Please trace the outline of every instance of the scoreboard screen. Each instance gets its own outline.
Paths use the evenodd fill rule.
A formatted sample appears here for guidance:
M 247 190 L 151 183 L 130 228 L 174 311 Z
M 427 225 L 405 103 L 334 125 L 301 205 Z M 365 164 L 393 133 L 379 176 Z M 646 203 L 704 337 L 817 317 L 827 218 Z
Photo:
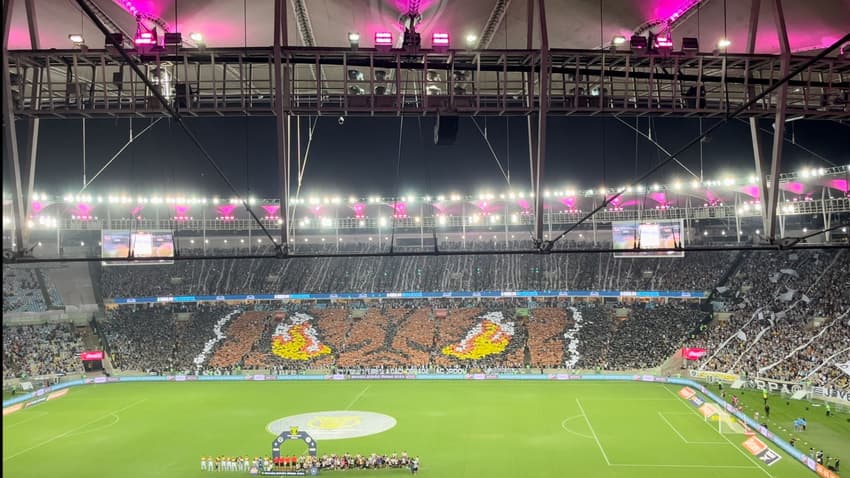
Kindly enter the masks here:
M 668 251 L 664 252 L 650 251 L 644 251 L 640 249 L 650 249 L 675 248 L 677 244 L 682 245 L 682 225 L 681 220 L 660 220 L 651 222 L 640 223 L 628 222 L 614 222 L 612 226 L 613 248 L 618 251 L 614 253 L 614 257 L 684 257 L 684 251 Z
M 167 230 L 140 231 L 118 230 L 103 230 L 101 238 L 101 246 L 102 258 L 118 259 L 131 257 L 150 259 L 142 261 L 104 261 L 103 265 L 134 265 L 157 264 L 168 264 L 173 263 L 174 251 L 174 244 L 172 232 Z

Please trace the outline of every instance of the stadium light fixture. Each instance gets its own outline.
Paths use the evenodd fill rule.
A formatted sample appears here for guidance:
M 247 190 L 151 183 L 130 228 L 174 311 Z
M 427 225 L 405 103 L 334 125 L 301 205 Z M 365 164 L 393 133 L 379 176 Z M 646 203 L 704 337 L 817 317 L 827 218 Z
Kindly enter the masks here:
M 471 33 L 466 35 L 465 39 L 466 43 L 467 48 L 474 48 L 478 39 L 477 35 Z
M 78 46 L 84 44 L 84 39 L 82 35 L 83 34 L 70 34 L 69 33 L 68 38 L 73 44 Z
M 623 45 L 626 41 L 626 37 L 623 35 L 615 35 L 612 40 L 612 44 L 615 46 Z
M 360 35 L 358 32 L 349 32 L 348 34 L 348 38 L 349 44 L 352 49 L 356 49 L 359 47 Z
M 379 49 L 389 49 L 392 47 L 393 43 L 392 33 L 388 32 L 376 32 L 374 35 L 374 39 L 375 47 Z
M 644 52 L 647 50 L 648 42 L 647 38 L 643 36 L 637 35 L 633 35 L 630 40 L 630 47 L 633 52 Z
M 450 42 L 450 37 L 448 33 L 442 32 L 433 32 L 432 35 L 432 48 L 437 49 L 443 50 L 448 49 Z
M 725 49 L 731 46 L 731 42 L 732 41 L 727 38 L 721 38 L 717 43 L 717 47 L 720 49 Z

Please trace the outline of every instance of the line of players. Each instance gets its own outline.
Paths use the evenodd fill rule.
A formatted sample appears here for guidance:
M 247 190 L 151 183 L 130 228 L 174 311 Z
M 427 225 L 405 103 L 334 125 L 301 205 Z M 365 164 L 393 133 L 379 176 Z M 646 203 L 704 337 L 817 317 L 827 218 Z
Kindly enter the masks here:
M 253 467 L 257 467 L 263 459 L 259 457 L 255 457 L 252 461 L 249 456 L 240 457 L 220 456 L 214 457 L 210 456 L 201 457 L 201 471 L 214 471 L 221 472 L 225 471 L 248 472 Z M 264 460 L 269 461 L 268 456 Z
M 219 456 L 206 456 L 201 458 L 201 470 L 215 472 L 247 472 L 253 469 L 264 469 L 268 471 L 274 468 L 292 466 L 298 469 L 308 469 L 314 467 L 321 469 L 343 469 L 398 468 L 409 468 L 414 475 L 419 469 L 419 457 L 410 458 L 405 451 L 400 454 L 380 455 L 374 453 L 369 456 L 355 455 L 324 455 L 320 458 L 314 458 L 309 456 L 299 457 L 282 457 L 277 460 L 273 460 L 269 457 L 256 457 L 252 460 L 247 456 L 241 457 Z

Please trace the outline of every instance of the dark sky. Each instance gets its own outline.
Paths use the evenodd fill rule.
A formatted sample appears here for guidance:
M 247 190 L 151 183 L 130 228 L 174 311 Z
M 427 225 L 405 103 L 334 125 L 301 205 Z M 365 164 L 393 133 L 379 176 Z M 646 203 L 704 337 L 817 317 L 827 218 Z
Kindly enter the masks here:
M 398 176 L 396 172 L 399 126 L 399 118 L 349 118 L 340 126 L 336 117 L 321 117 L 316 128 L 304 180 L 304 192 L 333 195 L 367 195 L 475 193 L 488 189 L 496 193 L 508 188 L 484 140 L 469 118 L 461 118 L 456 145 L 450 146 L 433 145 L 433 118 L 405 117 Z M 664 156 L 642 137 L 635 148 L 635 133 L 614 119 L 589 117 L 551 117 L 549 121 L 545 184 L 550 188 L 617 186 L 658 163 Z M 133 195 L 177 192 L 229 196 L 230 191 L 177 125 L 164 118 L 121 155 L 89 188 L 91 195 L 125 191 Z M 278 188 L 278 169 L 275 154 L 274 117 L 186 119 L 187 123 L 239 190 L 261 197 L 274 197 Z M 36 186 L 38 191 L 60 194 L 79 191 L 82 181 L 81 120 L 42 120 Z M 734 120 L 717 131 L 703 147 L 703 166 L 707 180 L 728 173 L 747 175 L 754 171 L 748 125 Z M 490 141 L 505 166 L 509 156 L 512 183 L 517 190 L 529 190 L 528 144 L 525 118 L 489 118 L 486 122 Z M 788 124 L 797 142 L 838 165 L 850 164 L 850 126 L 828 121 L 799 121 Z M 87 170 L 90 178 L 128 139 L 129 120 L 87 120 Z M 667 150 L 674 151 L 699 134 L 698 119 L 652 119 L 653 130 Z M 782 171 L 794 171 L 804 166 L 825 167 L 830 165 L 786 142 Z M 686 171 L 671 163 L 646 182 L 666 183 L 673 178 L 688 178 Z M 681 157 L 683 163 L 699 174 L 700 165 L 699 148 L 694 147 Z M 136 119 L 133 126 L 137 133 L 152 120 Z M 645 132 L 651 120 L 642 117 L 639 127 Z M 4 188 L 9 192 L 10 176 L 4 173 Z M 764 135 L 764 143 L 769 153 L 771 137 Z M 26 128 L 26 122 L 18 122 L 19 134 Z M 762 121 L 763 128 L 771 129 L 771 121 Z M 703 120 L 706 129 L 716 118 Z

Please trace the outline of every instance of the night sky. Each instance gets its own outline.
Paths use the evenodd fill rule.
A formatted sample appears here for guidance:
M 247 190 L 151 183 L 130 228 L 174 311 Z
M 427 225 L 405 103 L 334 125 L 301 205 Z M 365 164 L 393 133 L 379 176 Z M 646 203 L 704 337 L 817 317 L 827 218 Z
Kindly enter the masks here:
M 456 145 L 433 145 L 433 118 L 405 117 L 399 170 L 396 174 L 399 118 L 349 118 L 340 126 L 336 117 L 321 117 L 318 122 L 303 183 L 302 193 L 328 195 L 429 195 L 505 191 L 508 186 L 484 140 L 469 118 L 461 118 Z M 641 137 L 635 147 L 635 133 L 612 118 L 578 117 L 549 117 L 546 169 L 547 188 L 620 186 L 665 158 L 651 143 Z M 88 188 L 91 195 L 124 192 L 134 195 L 179 193 L 230 196 L 230 191 L 178 126 L 164 118 L 129 148 Z M 257 197 L 276 197 L 278 188 L 274 130 L 276 121 L 271 117 L 189 119 L 185 120 L 239 190 Z M 36 180 L 36 191 L 62 195 L 78 191 L 82 183 L 81 120 L 42 120 Z M 716 132 L 703 146 L 703 169 L 707 180 L 731 173 L 747 176 L 754 171 L 748 125 L 735 119 Z M 486 124 L 491 143 L 505 166 L 510 158 L 511 181 L 516 190 L 529 190 L 528 142 L 525 118 L 487 118 Z M 797 142 L 837 165 L 850 165 L 850 125 L 829 121 L 796 121 L 788 125 Z M 87 121 L 87 168 L 89 179 L 128 139 L 129 119 Z M 699 119 L 652 119 L 653 132 L 668 150 L 674 151 L 699 134 Z M 805 166 L 826 167 L 831 165 L 786 142 L 782 171 L 795 171 Z M 690 176 L 680 167 L 670 163 L 646 183 L 665 183 L 675 178 L 689 180 Z M 698 145 L 680 157 L 683 163 L 699 175 L 700 162 Z M 132 122 L 137 133 L 152 120 L 136 119 Z M 4 189 L 11 192 L 11 177 L 4 173 Z M 640 128 L 646 132 L 651 120 L 640 118 Z M 18 122 L 18 134 L 23 137 L 27 122 Z M 771 136 L 762 135 L 766 150 L 770 151 Z M 761 126 L 771 130 L 771 121 L 763 120 Z M 704 119 L 705 128 L 718 120 Z M 486 125 L 484 118 L 477 119 L 482 128 Z

